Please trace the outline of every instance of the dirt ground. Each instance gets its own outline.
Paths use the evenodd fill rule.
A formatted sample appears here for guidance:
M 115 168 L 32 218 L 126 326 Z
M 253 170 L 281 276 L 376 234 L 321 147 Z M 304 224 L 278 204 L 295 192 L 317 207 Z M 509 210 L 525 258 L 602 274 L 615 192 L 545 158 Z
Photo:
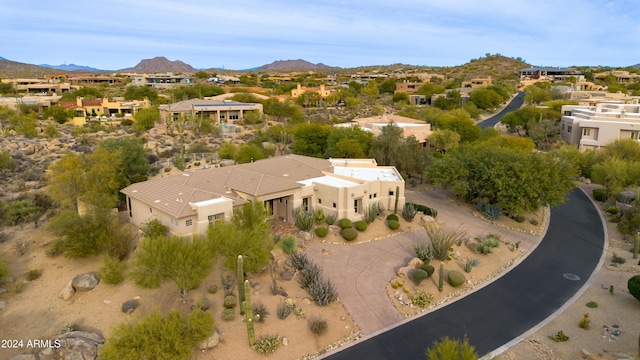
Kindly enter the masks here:
M 309 331 L 306 319 L 297 319 L 293 314 L 284 320 L 277 319 L 276 306 L 284 297 L 270 293 L 271 278 L 268 272 L 251 276 L 253 303 L 262 302 L 270 313 L 263 323 L 256 323 L 256 337 L 276 334 L 287 339 L 288 345 L 280 345 L 273 355 L 260 355 L 247 346 L 246 326 L 238 316 L 228 323 L 221 319 L 223 294 L 220 277 L 223 272 L 219 258 L 210 275 L 198 289 L 192 290 L 186 299 L 178 295 L 176 286 L 168 280 L 161 288 L 152 290 L 138 288 L 128 279 L 119 285 L 112 286 L 101 283 L 92 291 L 76 294 L 67 302 L 57 297 L 65 284 L 77 274 L 98 270 L 101 265 L 100 258 L 72 259 L 45 256 L 46 247 L 53 239 L 43 226 L 36 229 L 30 224 L 23 227 L 11 227 L 2 229 L 11 237 L 0 245 L 0 256 L 8 260 L 16 282 L 0 285 L 8 291 L 0 295 L 7 308 L 0 310 L 0 339 L 50 339 L 59 334 L 65 326 L 72 323 L 84 330 L 94 330 L 108 338 L 113 324 L 130 321 L 156 308 L 166 311 L 177 308 L 187 310 L 203 296 L 210 300 L 216 328 L 220 335 L 220 344 L 214 349 L 194 352 L 192 359 L 259 359 L 263 358 L 282 359 L 313 358 L 343 343 L 359 337 L 359 329 L 339 301 L 325 307 L 316 307 L 294 280 L 284 281 L 278 277 L 278 283 L 305 311 L 308 318 L 317 314 L 327 320 L 330 330 L 319 338 Z M 640 330 L 638 303 L 626 290 L 626 280 L 638 271 L 638 261 L 631 259 L 630 239 L 622 239 L 615 230 L 615 224 L 609 223 L 609 247 L 603 267 L 586 291 L 549 321 L 524 336 L 498 355 L 497 359 L 575 359 L 583 357 L 582 348 L 591 355 L 583 358 L 602 359 L 621 359 L 624 354 L 637 355 Z M 466 289 L 456 290 L 445 286 L 446 292 L 438 293 L 436 276 L 424 281 L 419 287 L 434 295 L 434 305 L 469 293 L 509 267 L 527 254 L 519 250 L 511 250 L 508 244 L 502 244 L 490 255 L 473 254 L 464 244 L 452 250 L 457 258 L 446 262 L 446 268 L 459 270 L 463 260 L 470 257 L 480 258 L 480 264 L 466 275 L 470 283 Z M 378 220 L 355 241 L 379 241 L 392 234 L 382 221 Z M 421 310 L 400 303 L 391 284 L 399 279 L 392 279 L 388 286 L 389 295 L 403 315 L 409 316 Z M 132 315 L 121 313 L 121 303 L 139 296 L 141 305 Z M 524 231 L 539 231 L 543 221 L 533 227 L 528 220 L 521 224 L 503 217 L 504 227 L 522 226 Z M 35 352 L 35 349 L 0 349 L 0 359 L 8 358 L 19 353 Z M 547 337 L 562 329 L 569 337 L 569 341 L 557 343 Z M 626 258 L 627 262 L 619 267 L 610 267 L 612 252 Z M 26 280 L 26 272 L 33 269 L 42 269 L 42 277 L 30 282 Z M 587 311 L 592 324 L 589 330 L 580 329 L 577 324 Z M 415 231 L 419 225 L 416 221 L 408 224 L 401 219 L 401 231 Z M 25 255 L 18 255 L 14 247 L 20 242 L 29 242 Z M 342 242 L 339 236 L 331 234 L 323 239 L 315 238 L 308 241 Z M 274 230 L 282 234 L 293 231 L 286 224 L 275 224 Z M 207 288 L 216 284 L 220 290 L 215 294 L 209 294 Z M 591 300 L 597 302 L 598 308 L 588 308 L 584 305 Z M 284 261 L 284 253 L 275 251 L 276 260 Z M 469 207 L 460 203 L 461 211 L 474 211 Z M 609 285 L 614 285 L 614 295 L 609 294 Z M 540 213 L 529 215 L 539 219 L 544 215 Z M 619 336 L 610 334 L 619 329 Z M 604 325 L 610 329 L 605 335 Z

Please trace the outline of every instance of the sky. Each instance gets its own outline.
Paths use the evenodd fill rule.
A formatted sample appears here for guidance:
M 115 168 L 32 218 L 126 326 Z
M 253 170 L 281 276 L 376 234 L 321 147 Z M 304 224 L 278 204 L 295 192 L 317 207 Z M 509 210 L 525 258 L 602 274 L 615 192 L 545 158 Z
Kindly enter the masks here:
M 0 57 L 29 64 L 75 64 L 106 70 L 116 70 L 135 66 L 142 60 L 159 56 L 182 61 L 198 69 L 220 68 L 238 70 L 253 68 L 279 60 L 303 59 L 310 62 L 342 67 L 399 64 L 434 66 L 458 66 L 491 53 L 521 59 L 534 66 L 602 66 L 623 67 L 640 63 L 640 4 L 635 0 L 383 0 L 309 1 L 234 0 L 230 1 L 204 0 L 102 0 L 84 1 L 0 0 Z

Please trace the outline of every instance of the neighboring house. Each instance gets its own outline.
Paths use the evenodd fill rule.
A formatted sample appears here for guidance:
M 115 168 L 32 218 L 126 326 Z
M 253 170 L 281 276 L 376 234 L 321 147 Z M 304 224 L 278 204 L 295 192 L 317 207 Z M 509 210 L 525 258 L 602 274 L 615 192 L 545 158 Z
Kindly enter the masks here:
M 580 150 L 597 150 L 616 139 L 629 139 L 640 140 L 640 104 L 604 103 L 599 103 L 594 106 L 588 106 L 566 105 L 562 107 L 561 135 L 569 144 L 577 146 Z
M 186 75 L 174 75 L 173 73 L 169 72 L 170 73 L 160 74 L 134 75 L 132 78 L 132 85 L 139 86 L 145 86 L 162 89 L 165 88 L 170 88 L 175 86 L 188 85 L 193 84 L 193 79 Z
M 384 114 L 384 115 L 365 118 L 357 118 L 348 123 L 336 124 L 335 127 L 357 126 L 366 131 L 372 132 L 374 136 L 378 136 L 383 128 L 391 123 L 393 123 L 403 130 L 403 136 L 406 137 L 413 135 L 418 141 L 422 147 L 426 147 L 428 137 L 431 133 L 430 125 L 424 121 L 396 115 L 390 115 Z
M 324 84 L 321 84 L 319 88 L 312 88 L 302 87 L 299 83 L 296 88 L 291 90 L 291 94 L 292 98 L 297 98 L 305 93 L 309 92 L 313 92 L 318 94 L 320 95 L 322 99 L 326 99 L 330 94 L 331 93 L 330 89 L 326 88 Z
M 550 80 L 565 80 L 571 77 L 577 78 L 578 80 L 583 79 L 583 75 L 577 70 L 573 68 L 549 67 L 532 67 L 519 70 L 520 79 L 524 80 L 525 79 Z
M 461 87 L 467 89 L 473 89 L 487 87 L 491 85 L 492 84 L 492 80 L 490 76 L 489 76 L 485 78 L 475 78 L 465 81 L 462 82 Z
M 111 117 L 119 114 L 123 116 L 131 116 L 137 114 L 139 110 L 151 107 L 151 103 L 146 97 L 142 100 L 124 100 L 124 98 L 116 98 L 110 99 L 104 98 L 100 99 L 86 100 L 81 97 L 77 97 L 75 101 L 60 101 L 59 105 L 68 109 L 72 109 L 76 112 L 75 116 L 71 122 L 76 125 L 81 125 L 85 123 L 87 118 L 92 117 L 101 117 L 105 120 L 108 120 L 104 117 Z
M 564 93 L 564 99 L 566 100 L 578 102 L 578 105 L 586 105 L 595 106 L 595 104 L 602 102 L 634 103 L 640 102 L 640 96 L 633 96 L 626 93 L 611 93 L 607 91 L 602 90 L 598 91 L 569 91 Z
M 125 194 L 129 220 L 138 226 L 152 219 L 158 219 L 173 234 L 179 235 L 202 234 L 217 221 L 229 220 L 234 211 L 247 202 L 260 201 L 266 205 L 271 219 L 277 218 L 287 222 L 294 222 L 294 210 L 299 207 L 312 211 L 323 210 L 325 215 L 334 214 L 339 218 L 363 219 L 365 208 L 371 204 L 379 202 L 387 209 L 392 209 L 397 196 L 399 204 L 405 204 L 404 181 L 395 167 L 380 166 L 372 159 L 321 159 L 297 155 L 290 155 L 260 160 L 252 163 L 191 171 L 176 175 L 133 184 L 120 191 Z
M 78 87 L 72 87 L 71 84 L 54 79 L 49 80 L 41 79 L 2 79 L 1 81 L 5 83 L 12 83 L 14 87 L 19 93 L 29 95 L 29 94 L 36 95 L 58 95 L 75 90 Z
M 100 75 L 94 76 L 77 76 L 68 78 L 68 82 L 73 85 L 97 84 L 103 84 L 101 83 L 112 84 L 121 83 L 126 79 L 123 77 L 106 76 Z
M 402 82 L 396 83 L 396 88 L 395 86 L 394 94 L 399 93 L 404 93 L 411 94 L 415 93 L 418 89 L 426 84 L 427 83 L 421 82 L 413 82 L 406 81 Z
M 205 99 L 196 99 L 186 100 L 168 105 L 161 105 L 159 108 L 160 112 L 160 116 L 163 121 L 169 117 L 175 119 L 182 115 L 193 117 L 205 116 L 214 119 L 216 123 L 237 122 L 241 122 L 249 112 L 256 112 L 262 115 L 263 109 L 263 105 L 259 103 L 243 103 L 234 101 L 227 99 L 216 99 L 209 98 Z
M 628 83 L 636 81 L 640 78 L 640 75 L 631 73 L 629 71 L 617 70 L 613 70 L 594 74 L 594 79 L 604 80 L 607 76 L 611 76 L 615 77 L 616 82 L 624 83 Z

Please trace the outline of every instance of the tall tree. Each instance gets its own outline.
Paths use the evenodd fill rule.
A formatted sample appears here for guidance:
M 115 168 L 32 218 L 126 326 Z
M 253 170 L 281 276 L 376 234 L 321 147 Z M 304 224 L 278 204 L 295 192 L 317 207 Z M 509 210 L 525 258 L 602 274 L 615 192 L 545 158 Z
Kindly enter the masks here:
M 350 127 L 341 127 L 333 128 L 327 138 L 326 157 L 337 158 L 363 158 L 367 156 L 370 147 L 373 141 L 373 137 L 372 133 L 364 130 L 359 127 Z
M 104 140 L 99 143 L 99 147 L 105 148 L 107 150 L 112 153 L 117 153 L 121 160 L 121 172 L 125 177 L 130 177 L 138 175 L 146 175 L 150 168 L 149 162 L 147 161 L 146 154 L 142 141 L 138 138 L 110 138 Z
M 451 130 L 459 134 L 461 143 L 465 143 L 472 142 L 480 138 L 481 130 L 470 117 L 468 113 L 461 109 L 456 109 L 450 111 L 441 113 L 436 120 L 436 126 L 441 129 Z
M 398 159 L 403 131 L 398 125 L 392 122 L 381 128 L 380 133 L 375 137 L 369 153 L 370 156 L 376 159 L 377 163 L 381 165 L 394 165 Z
M 294 130 L 294 142 L 292 146 L 293 153 L 303 155 L 321 158 L 325 156 L 327 145 L 327 141 L 330 134 L 333 130 L 329 125 L 323 125 L 315 123 L 310 124 L 299 124 Z

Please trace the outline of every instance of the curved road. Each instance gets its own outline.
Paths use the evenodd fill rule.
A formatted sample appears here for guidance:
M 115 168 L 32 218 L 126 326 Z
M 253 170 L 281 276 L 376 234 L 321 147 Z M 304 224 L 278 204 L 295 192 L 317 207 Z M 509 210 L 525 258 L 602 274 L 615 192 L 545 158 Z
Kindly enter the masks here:
M 476 124 L 482 129 L 495 126 L 499 122 L 502 120 L 503 116 L 510 112 L 514 111 L 518 109 L 523 105 L 524 101 L 525 93 L 521 90 L 510 102 L 507 106 L 498 113 L 490 118 Z
M 517 338 L 549 317 L 573 297 L 586 283 L 599 265 L 605 244 L 605 233 L 601 217 L 597 210 L 586 194 L 578 188 L 569 194 L 567 203 L 552 208 L 548 230 L 538 247 L 517 266 L 500 278 L 479 290 L 438 310 L 416 318 L 372 337 L 368 337 L 325 357 L 332 360 L 345 359 L 424 359 L 425 348 L 445 336 L 462 339 L 466 336 L 479 354 L 488 354 Z M 478 124 L 483 128 L 495 125 L 505 114 L 522 106 L 524 95 L 522 91 L 497 115 Z

